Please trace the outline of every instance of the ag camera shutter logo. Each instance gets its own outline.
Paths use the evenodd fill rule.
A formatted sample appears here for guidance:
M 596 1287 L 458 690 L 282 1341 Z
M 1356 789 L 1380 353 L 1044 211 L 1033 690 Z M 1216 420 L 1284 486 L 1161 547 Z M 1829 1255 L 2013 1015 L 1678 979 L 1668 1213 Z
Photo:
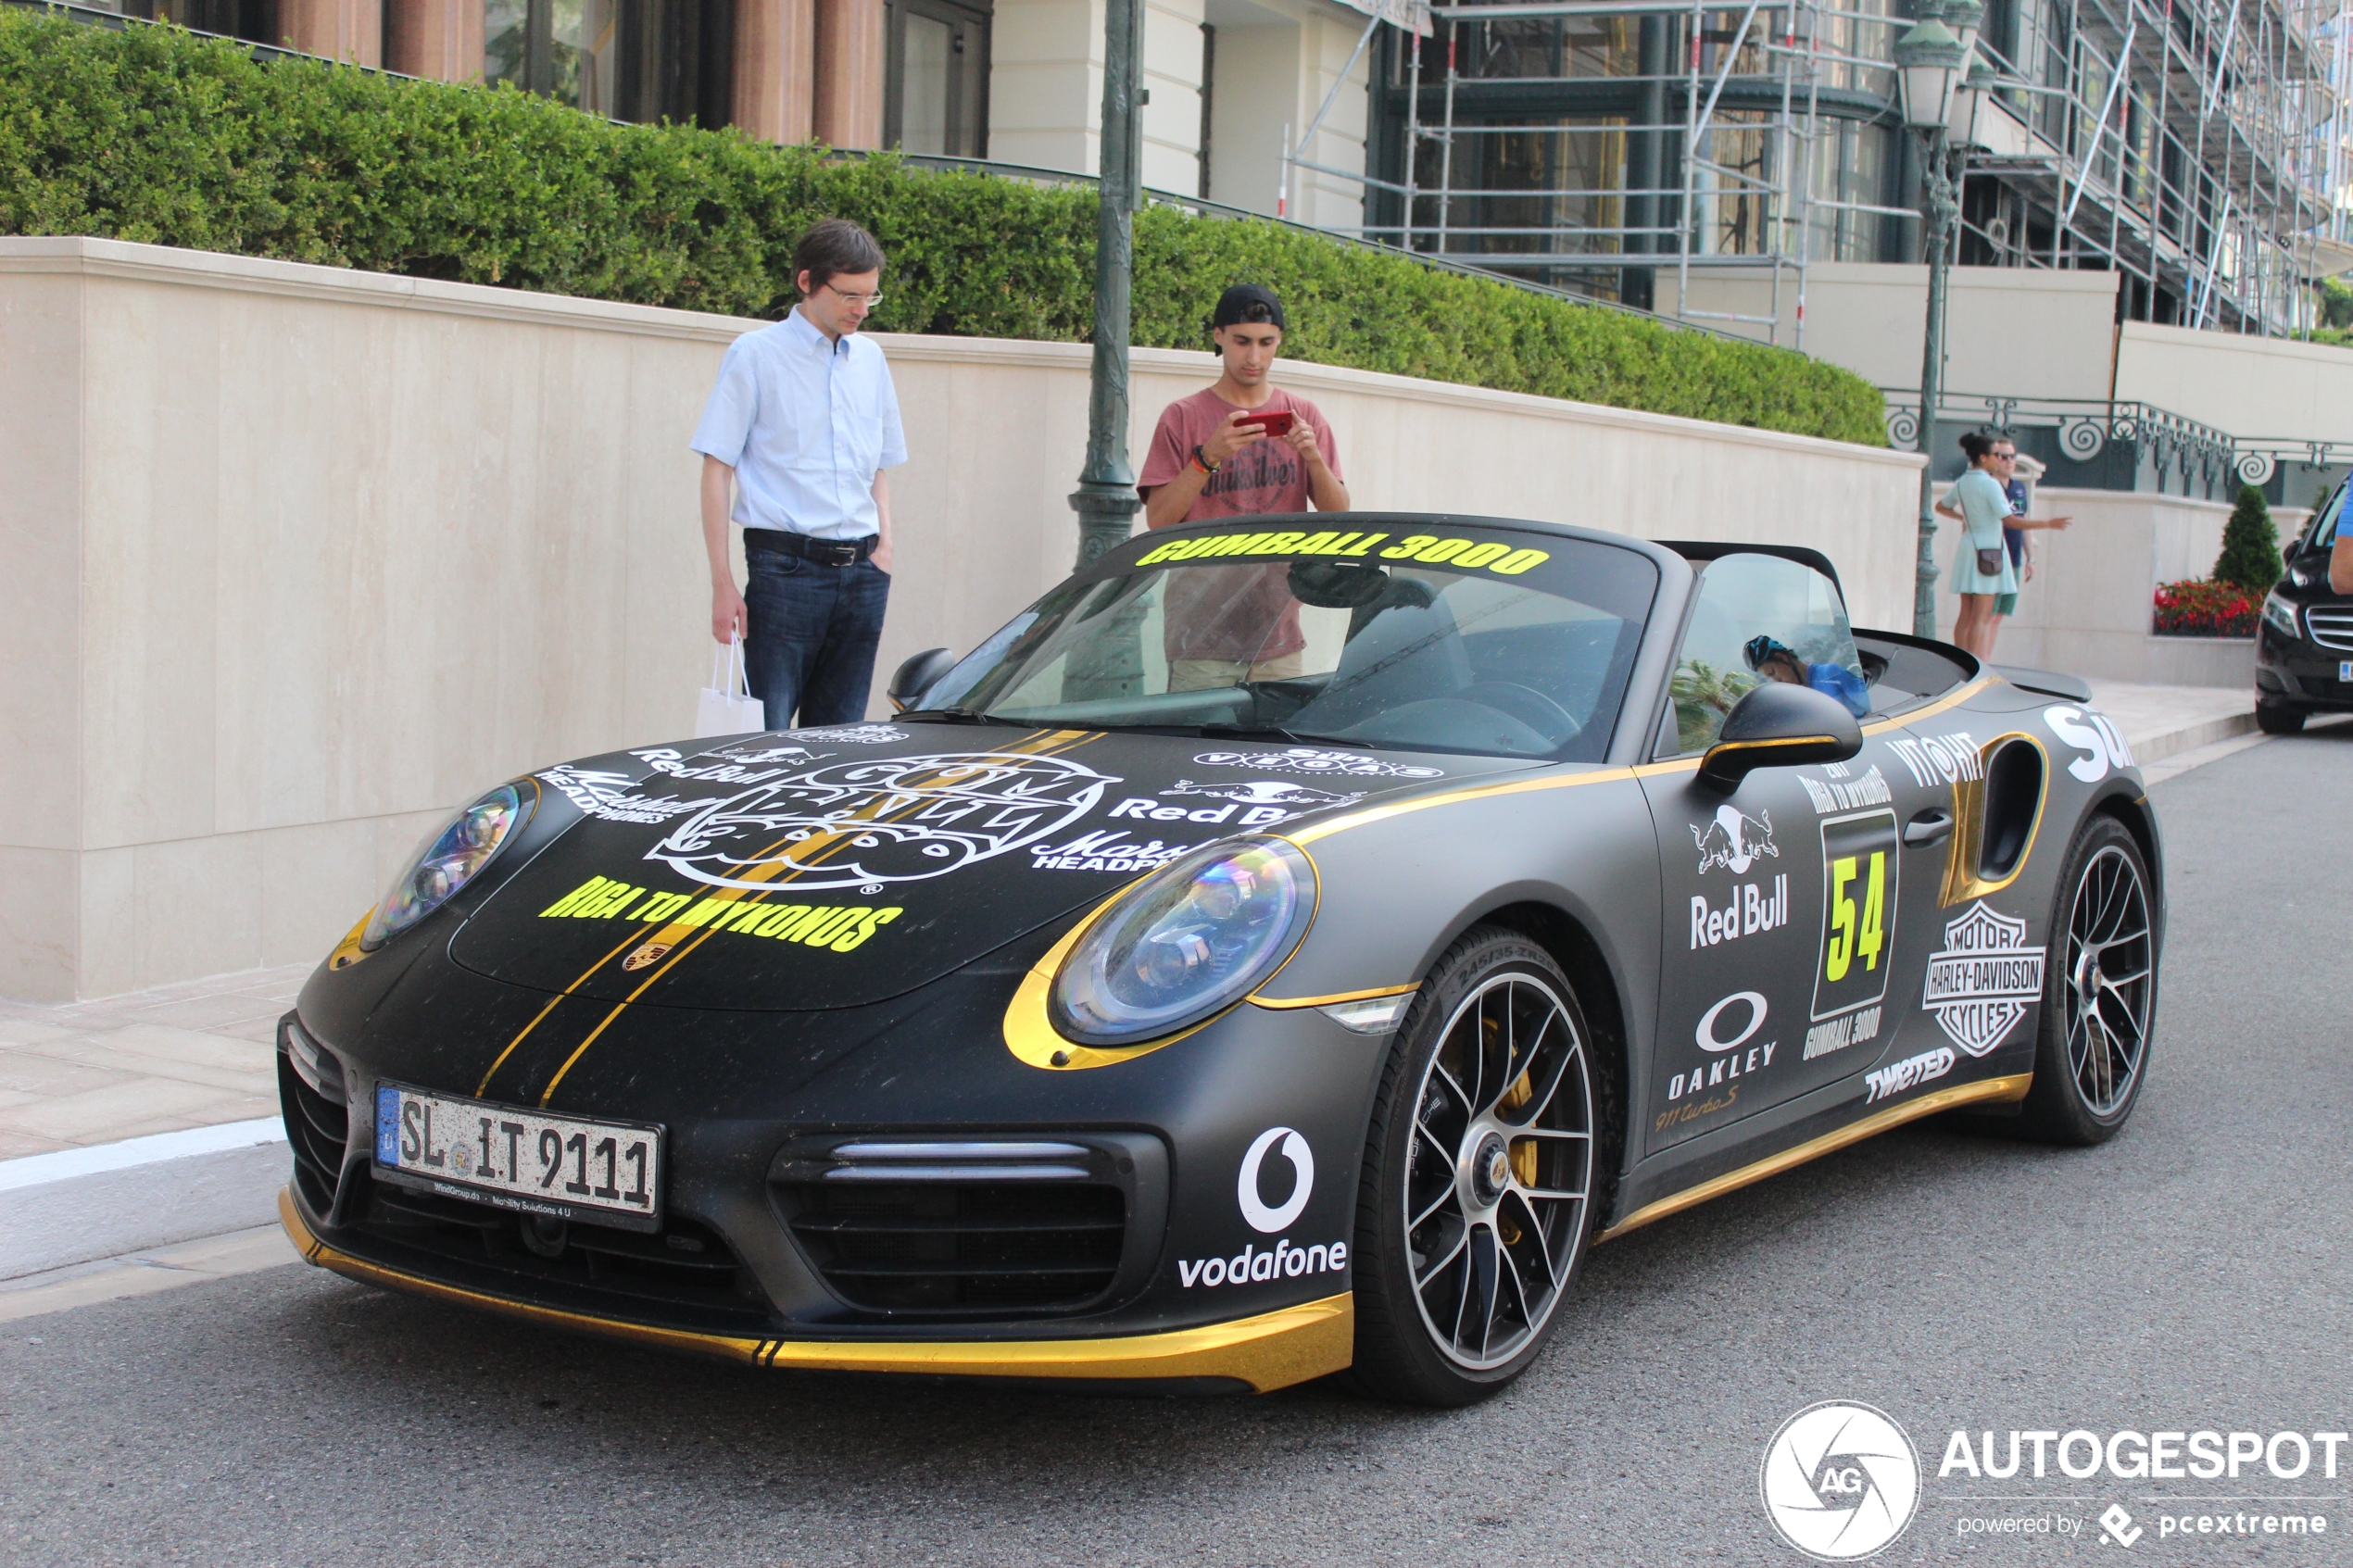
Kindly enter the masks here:
M 1897 1539 L 1912 1522 L 1919 1500 L 1920 1471 L 1917 1451 L 1900 1426 L 1877 1408 L 1853 1401 L 1825 1401 L 1806 1408 L 1784 1423 L 1768 1443 L 1760 1470 L 1760 1496 L 1768 1516 L 1783 1539 L 1803 1554 L 1820 1562 L 1853 1562 L 1872 1556 Z

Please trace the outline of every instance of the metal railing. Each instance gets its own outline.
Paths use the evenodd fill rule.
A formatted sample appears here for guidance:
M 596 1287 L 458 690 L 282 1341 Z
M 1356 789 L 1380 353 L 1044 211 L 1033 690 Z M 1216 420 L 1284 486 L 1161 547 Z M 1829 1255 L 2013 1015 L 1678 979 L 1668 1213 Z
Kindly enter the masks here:
M 2076 464 L 2095 464 L 2114 446 L 2126 449 L 2134 481 L 2150 476 L 2158 492 L 2164 493 L 2169 480 L 2178 480 L 2183 495 L 2201 489 L 2209 499 L 2240 484 L 2269 485 L 2283 463 L 2296 463 L 2317 470 L 2353 462 L 2353 442 L 2282 437 L 2239 437 L 2184 415 L 2136 401 L 2042 398 L 1955 393 L 1937 398 L 1936 423 L 1972 426 L 2013 437 L 2023 430 L 2052 430 L 2059 456 Z M 1883 388 L 1885 427 L 1892 446 L 1919 451 L 1923 438 L 1918 389 Z

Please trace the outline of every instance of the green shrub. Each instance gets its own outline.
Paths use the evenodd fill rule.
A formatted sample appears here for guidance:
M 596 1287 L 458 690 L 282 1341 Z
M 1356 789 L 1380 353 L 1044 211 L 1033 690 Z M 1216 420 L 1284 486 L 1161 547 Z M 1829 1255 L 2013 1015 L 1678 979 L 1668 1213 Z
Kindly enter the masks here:
M 2261 491 L 2252 485 L 2243 485 L 2225 529 L 2219 556 L 2210 575 L 2215 583 L 2234 586 L 2259 602 L 2283 573 L 2283 562 L 2276 528 Z
M 843 159 L 688 127 L 619 127 L 511 90 L 406 82 L 308 61 L 258 63 L 237 45 L 149 25 L 114 31 L 12 11 L 0 17 L 0 233 L 89 235 L 748 316 L 779 316 L 791 301 L 788 254 L 800 231 L 818 215 L 850 216 L 873 230 L 891 258 L 878 330 L 1070 341 L 1088 334 L 1095 201 L 1091 189 L 909 169 L 891 157 Z M 1281 226 L 1151 207 L 1137 219 L 1134 340 L 1144 346 L 1206 346 L 1202 328 L 1217 292 L 1232 281 L 1261 281 L 1283 293 L 1292 324 L 1286 353 L 1321 362 L 1884 445 L 1879 394 L 1859 376 L 1796 355 L 1553 298 Z

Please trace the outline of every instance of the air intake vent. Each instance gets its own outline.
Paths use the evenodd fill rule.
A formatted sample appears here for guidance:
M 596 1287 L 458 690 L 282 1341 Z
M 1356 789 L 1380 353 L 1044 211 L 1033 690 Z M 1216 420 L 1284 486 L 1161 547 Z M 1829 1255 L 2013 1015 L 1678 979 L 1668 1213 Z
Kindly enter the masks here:
M 1128 1270 L 1131 1232 L 1150 1231 L 1142 1266 L 1156 1253 L 1164 1163 L 1157 1140 L 1132 1135 L 1075 1135 L 1068 1138 L 937 1139 L 873 1135 L 796 1140 L 781 1153 L 771 1173 L 772 1188 L 795 1239 L 834 1293 L 851 1307 L 893 1317 L 998 1318 L 1065 1314 L 1099 1309 L 1117 1298 Z
M 754 1332 L 769 1323 L 773 1312 L 726 1239 L 713 1228 L 683 1215 L 671 1215 L 659 1234 L 649 1235 L 588 1223 L 536 1219 L 483 1204 L 373 1180 L 364 1167 L 356 1175 L 352 1229 L 364 1238 L 353 1250 L 422 1274 L 479 1288 L 515 1291 L 524 1280 L 560 1288 L 565 1304 L 640 1321 L 657 1321 L 691 1328 Z
M 333 1210 L 348 1139 L 347 1097 L 343 1065 L 333 1053 L 309 1037 L 291 1012 L 281 1022 L 279 1064 L 282 1112 L 295 1161 L 295 1183 L 312 1214 L 324 1217 Z

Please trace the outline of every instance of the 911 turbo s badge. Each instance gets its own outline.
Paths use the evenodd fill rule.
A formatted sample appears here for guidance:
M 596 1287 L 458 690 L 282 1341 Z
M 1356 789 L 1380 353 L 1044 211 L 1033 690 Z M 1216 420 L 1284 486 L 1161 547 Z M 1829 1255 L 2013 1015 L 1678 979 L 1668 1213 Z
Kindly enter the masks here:
M 1116 778 L 1059 757 L 991 752 L 931 755 L 833 764 L 793 773 L 713 803 L 681 824 L 647 854 L 697 881 L 718 886 L 760 888 L 786 878 L 796 890 L 879 885 L 937 877 L 1016 849 L 1057 833 L 1091 810 Z

